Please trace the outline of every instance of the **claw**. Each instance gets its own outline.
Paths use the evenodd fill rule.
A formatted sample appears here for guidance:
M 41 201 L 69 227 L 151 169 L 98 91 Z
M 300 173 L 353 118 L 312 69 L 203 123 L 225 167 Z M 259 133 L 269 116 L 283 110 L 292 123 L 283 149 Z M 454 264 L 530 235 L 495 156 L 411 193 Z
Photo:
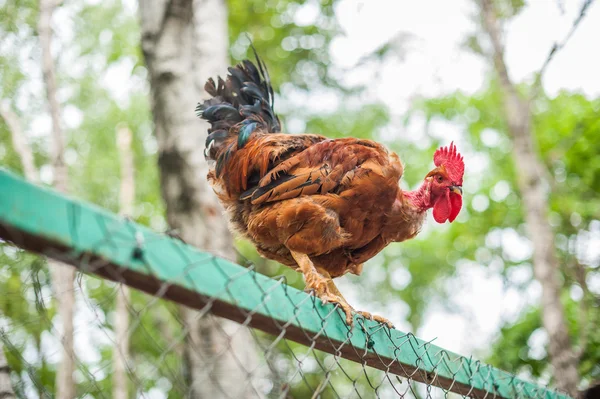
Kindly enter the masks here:
M 387 319 L 381 316 L 371 314 L 370 312 L 362 311 L 358 311 L 357 313 L 366 318 L 370 320 L 378 322 L 386 325 L 388 328 L 393 329 L 394 325 Z
M 373 321 L 374 319 L 372 314 L 368 312 L 364 311 L 357 311 L 357 313 L 365 318 L 370 320 Z
M 337 305 L 345 314 L 346 318 L 346 323 L 351 327 L 353 324 L 353 315 L 354 309 L 342 298 L 336 295 L 332 294 L 327 290 L 322 295 L 318 296 L 321 300 L 323 304 L 329 303 Z

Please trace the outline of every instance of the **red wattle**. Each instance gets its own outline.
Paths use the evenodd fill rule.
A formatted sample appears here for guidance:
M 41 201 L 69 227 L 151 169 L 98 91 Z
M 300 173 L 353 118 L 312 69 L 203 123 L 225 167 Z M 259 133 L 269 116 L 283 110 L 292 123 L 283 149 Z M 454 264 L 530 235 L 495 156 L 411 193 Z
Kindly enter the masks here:
M 433 206 L 433 215 L 436 222 L 440 223 L 444 223 L 448 220 L 449 222 L 453 222 L 456 218 L 460 211 L 462 207 L 462 197 L 458 194 L 451 192 L 447 192 L 445 196 L 439 197 L 436 201 Z
M 445 196 L 439 197 L 433 206 L 433 214 L 435 221 L 439 223 L 443 223 L 450 217 L 451 211 L 451 205 L 448 191 Z
M 458 194 L 452 192 L 449 197 L 450 199 L 450 207 L 451 209 L 449 217 L 449 221 L 452 222 L 455 220 L 462 207 L 462 196 Z

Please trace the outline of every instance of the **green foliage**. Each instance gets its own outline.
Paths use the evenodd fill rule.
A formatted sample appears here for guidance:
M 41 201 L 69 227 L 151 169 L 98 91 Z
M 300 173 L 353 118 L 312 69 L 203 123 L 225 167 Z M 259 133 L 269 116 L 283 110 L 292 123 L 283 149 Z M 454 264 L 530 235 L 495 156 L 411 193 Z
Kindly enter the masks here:
M 159 190 L 155 140 L 151 133 L 151 120 L 145 75 L 139 43 L 139 29 L 135 12 L 125 10 L 121 1 L 111 1 L 98 4 L 66 4 L 59 10 L 71 17 L 72 37 L 56 36 L 61 48 L 68 49 L 59 54 L 57 66 L 62 106 L 66 116 L 64 125 L 67 141 L 66 160 L 70 167 L 71 193 L 117 212 L 120 171 L 116 146 L 116 127 L 126 125 L 134 134 L 133 147 L 137 180 L 135 218 L 140 222 L 164 228 L 164 209 Z M 0 300 L 0 322 L 8 322 L 11 342 L 23 345 L 11 349 L 6 346 L 9 363 L 17 376 L 33 378 L 40 391 L 54 392 L 56 361 L 48 362 L 45 354 L 48 350 L 47 337 L 55 334 L 53 323 L 55 313 L 45 259 L 24 253 L 3 245 L 4 254 L 0 258 L 0 269 L 4 274 L 0 282 L 0 292 L 8 294 L 11 300 Z M 36 75 L 22 73 L 39 67 L 39 55 L 35 33 L 37 20 L 37 2 L 21 2 L 21 8 L 3 7 L 0 29 L 8 40 L 0 61 L 0 96 L 18 113 L 33 150 L 37 165 L 43 172 L 48 166 L 49 147 L 47 134 L 32 131 L 31 124 L 39 115 L 38 109 L 46 108 L 44 90 L 30 91 Z M 99 363 L 82 365 L 79 392 L 110 392 L 112 384 L 110 377 L 91 381 L 88 367 L 110 366 L 113 350 L 112 344 L 98 345 Z M 105 321 L 114 307 L 115 285 L 84 277 L 84 285 L 90 284 L 81 294 L 93 305 L 98 306 Z M 112 70 L 129 67 L 131 87 L 125 98 L 118 98 L 106 86 L 106 74 Z M 21 170 L 21 161 L 14 151 L 7 126 L 0 122 L 0 158 L 2 165 L 14 170 Z M 157 341 L 144 340 L 132 350 L 142 355 L 143 361 L 178 368 L 180 360 L 174 354 L 158 362 L 161 355 L 151 351 L 147 344 Z M 155 336 L 161 334 L 157 328 L 159 310 L 144 313 L 134 333 L 148 325 Z M 146 294 L 134 293 L 132 299 L 142 310 L 148 301 Z M 26 360 L 20 355 L 25 352 L 37 354 L 38 361 L 32 363 L 31 354 Z M 108 320 L 95 326 L 112 330 L 112 321 Z M 21 108 L 24 102 L 28 108 Z
M 573 213 L 577 213 L 583 221 L 600 219 L 600 200 L 597 189 L 600 185 L 600 161 L 597 155 L 600 150 L 600 122 L 597 117 L 600 107 L 600 99 L 591 101 L 580 94 L 572 94 L 563 92 L 550 101 L 537 101 L 535 123 L 539 147 L 548 170 L 552 173 L 554 180 L 552 210 L 562 215 L 560 228 L 562 232 L 574 233 L 576 228 L 570 220 Z
M 513 323 L 507 323 L 501 328 L 499 338 L 495 341 L 488 361 L 497 367 L 516 372 L 525 372 L 535 377 L 541 377 L 546 370 L 549 363 L 547 344 L 541 346 L 542 351 L 532 351 L 531 344 L 536 334 L 542 334 L 541 318 L 540 309 L 536 307 L 524 312 L 518 320 Z M 569 324 L 569 329 L 576 348 L 581 348 L 582 329 L 587 329 L 587 344 L 581 355 L 579 366 L 580 373 L 583 378 L 594 381 L 600 378 L 600 333 L 596 327 L 600 321 L 600 305 L 597 301 L 590 306 L 589 313 L 590 317 L 583 326 L 578 318 L 580 304 L 568 298 L 566 302 L 566 312 Z
M 283 1 L 239 0 L 229 0 L 229 32 L 231 43 L 231 51 L 233 59 L 238 61 L 244 58 L 253 58 L 246 35 L 250 36 L 261 57 L 266 61 L 272 80 L 278 87 L 284 83 L 291 83 L 302 89 L 314 87 L 315 81 L 328 86 L 339 87 L 334 77 L 330 76 L 329 67 L 331 63 L 328 46 L 333 37 L 339 33 L 333 6 L 336 2 L 330 0 L 312 1 L 308 2 L 287 0 Z M 306 8 L 309 22 L 298 19 L 296 13 L 301 8 Z
M 48 284 L 50 275 L 43 259 L 5 244 L 0 244 L 0 285 L 4 299 L 0 301 L 0 327 L 3 322 L 8 324 L 11 335 L 7 347 L 7 359 L 15 372 L 19 374 L 29 372 L 31 366 L 21 355 L 27 351 L 34 351 L 40 355 L 35 371 L 35 375 L 39 383 L 51 392 L 54 386 L 55 374 L 54 369 L 48 362 L 44 353 L 42 343 L 44 333 L 52 329 L 50 321 L 56 312 L 54 306 L 49 299 Z
M 580 345 L 581 329 L 592 331 L 580 363 L 580 372 L 583 378 L 597 378 L 599 371 L 595 365 L 600 364 L 597 330 L 595 326 L 600 315 L 597 301 L 592 293 L 585 291 L 583 297 L 576 300 L 568 298 L 573 289 L 582 292 L 581 279 L 578 275 L 582 269 L 588 281 L 599 275 L 599 260 L 584 259 L 577 251 L 578 243 L 583 249 L 587 244 L 586 235 L 600 219 L 600 200 L 596 192 L 600 184 L 600 166 L 596 155 L 600 150 L 600 125 L 596 117 L 600 104 L 600 99 L 590 100 L 579 94 L 562 92 L 553 98 L 542 96 L 533 104 L 533 125 L 537 146 L 550 178 L 550 221 L 554 228 L 557 253 L 561 262 L 565 281 L 563 290 L 570 333 L 576 348 Z M 491 81 L 485 89 L 470 97 L 459 92 L 440 98 L 423 100 L 418 107 L 429 121 L 440 119 L 459 124 L 467 134 L 466 138 L 473 151 L 489 159 L 483 176 L 470 176 L 464 180 L 478 180 L 467 195 L 468 222 L 453 225 L 447 238 L 455 237 L 473 245 L 462 246 L 461 257 L 474 260 L 483 265 L 501 265 L 505 278 L 513 266 L 530 267 L 531 258 L 511 258 L 510 250 L 493 238 L 509 228 L 524 236 L 523 212 L 516 187 L 518 175 L 512 160 L 511 145 L 502 113 L 501 97 L 497 82 Z M 538 307 L 525 311 L 515 322 L 507 322 L 503 327 L 488 359 L 493 365 L 515 373 L 524 370 L 539 378 L 546 372 L 549 362 L 547 355 L 533 357 L 529 350 L 530 338 L 542 327 Z M 456 247 L 455 243 L 440 241 L 439 246 L 444 254 Z M 473 208 L 474 201 L 485 197 L 488 204 L 484 210 Z M 582 301 L 587 303 L 584 318 L 580 320 L 579 306 Z M 529 282 L 524 286 L 511 282 L 508 277 L 505 284 L 520 289 L 527 289 Z M 531 88 L 522 85 L 519 89 L 526 94 Z
M 494 7 L 497 13 L 497 16 L 501 19 L 509 19 L 517 15 L 523 8 L 526 4 L 524 0 L 493 0 Z
M 341 137 L 355 137 L 359 138 L 372 139 L 379 129 L 386 125 L 390 121 L 387 112 L 379 105 L 373 104 L 362 107 L 359 113 L 346 109 L 342 109 L 332 114 L 314 117 L 309 120 L 306 127 L 306 131 L 317 134 L 322 134 L 332 138 Z
M 529 341 L 532 333 L 541 331 L 541 315 L 538 307 L 523 314 L 517 322 L 509 324 L 503 327 L 500 332 L 500 338 L 495 342 L 492 350 L 492 354 L 487 360 L 499 368 L 517 370 L 528 369 L 531 375 L 539 377 L 545 368 L 548 362 L 547 356 L 542 359 L 536 359 L 530 354 L 529 347 Z M 518 365 L 516 369 L 514 365 Z

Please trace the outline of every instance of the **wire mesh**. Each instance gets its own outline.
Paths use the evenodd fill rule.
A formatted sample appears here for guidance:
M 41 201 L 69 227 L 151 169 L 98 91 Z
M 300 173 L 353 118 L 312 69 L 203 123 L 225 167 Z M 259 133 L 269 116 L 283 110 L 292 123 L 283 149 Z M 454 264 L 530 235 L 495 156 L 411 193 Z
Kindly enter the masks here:
M 354 328 L 345 325 L 343 312 L 330 304 L 323 304 L 314 297 L 286 285 L 284 279 L 270 279 L 247 267 L 236 265 L 90 205 L 71 200 L 24 182 L 0 170 L 0 182 L 12 195 L 0 197 L 0 233 L 3 262 L 0 266 L 0 277 L 15 280 L 14 289 L 1 294 L 0 311 L 20 314 L 19 318 L 0 316 L 0 338 L 6 354 L 17 397 L 54 398 L 54 376 L 61 357 L 62 329 L 48 282 L 50 277 L 45 256 L 78 267 L 75 285 L 75 353 L 67 354 L 75 362 L 76 396 L 88 398 L 113 397 L 114 357 L 124 358 L 127 381 L 125 397 L 160 398 L 200 397 L 245 398 L 431 398 L 448 397 L 563 398 L 567 397 L 472 359 L 457 355 L 415 337 L 356 316 Z M 128 346 L 123 354 L 115 333 L 116 303 L 119 294 L 126 298 Z M 138 289 L 124 292 L 126 285 Z

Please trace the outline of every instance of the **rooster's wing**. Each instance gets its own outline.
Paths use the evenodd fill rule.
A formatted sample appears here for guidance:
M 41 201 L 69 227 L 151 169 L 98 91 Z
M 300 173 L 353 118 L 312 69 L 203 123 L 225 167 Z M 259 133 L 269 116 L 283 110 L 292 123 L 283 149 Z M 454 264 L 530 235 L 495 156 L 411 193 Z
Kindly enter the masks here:
M 248 190 L 241 195 L 240 199 L 249 199 L 254 204 L 258 204 L 289 199 L 302 196 L 332 193 L 339 194 L 347 188 L 356 184 L 356 179 L 366 178 L 373 173 L 380 176 L 385 176 L 392 173 L 400 177 L 402 173 L 402 167 L 399 161 L 394 160 L 390 163 L 390 155 L 384 147 L 372 141 L 347 138 L 345 139 L 327 140 L 317 143 L 279 164 L 264 175 L 257 186 Z

